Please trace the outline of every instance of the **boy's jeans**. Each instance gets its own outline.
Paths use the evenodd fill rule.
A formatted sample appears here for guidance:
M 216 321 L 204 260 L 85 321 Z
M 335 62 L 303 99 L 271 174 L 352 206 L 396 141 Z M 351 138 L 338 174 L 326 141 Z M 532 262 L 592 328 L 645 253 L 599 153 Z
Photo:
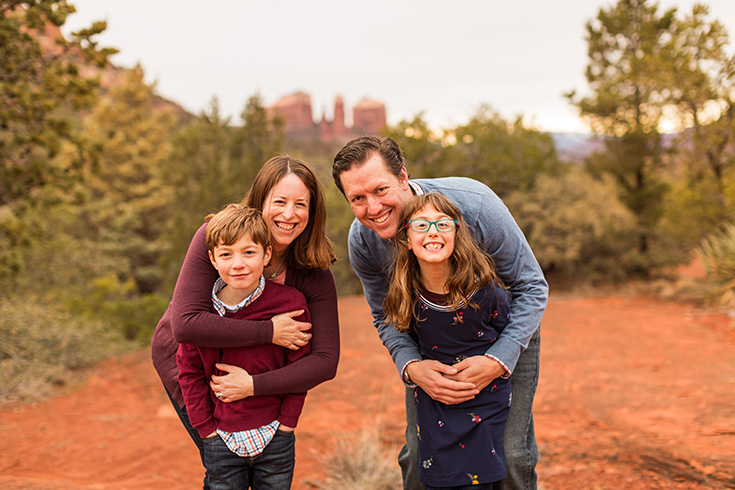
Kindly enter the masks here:
M 537 490 L 537 477 L 535 469 L 539 455 L 535 437 L 532 410 L 533 402 L 539 377 L 540 327 L 532 337 L 527 348 L 521 355 L 512 376 L 512 403 L 506 427 L 504 444 L 508 476 L 493 486 L 500 490 Z M 398 459 L 403 474 L 404 490 L 424 490 L 424 486 L 418 479 L 418 464 L 414 397 L 412 389 L 406 389 L 406 416 L 407 420 L 406 443 L 400 451 Z
M 252 457 L 241 457 L 232 452 L 219 436 L 203 439 L 204 464 L 207 470 L 207 482 L 211 490 L 239 490 L 251 487 L 258 490 L 286 490 L 291 487 L 295 463 L 295 432 L 278 430 L 273 438 L 262 453 Z

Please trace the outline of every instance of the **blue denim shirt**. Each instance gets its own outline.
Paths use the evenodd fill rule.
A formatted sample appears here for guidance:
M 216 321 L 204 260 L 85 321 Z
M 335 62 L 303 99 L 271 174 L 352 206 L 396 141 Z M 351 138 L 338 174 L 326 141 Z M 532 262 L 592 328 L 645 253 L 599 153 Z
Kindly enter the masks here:
M 512 296 L 509 322 L 496 343 L 485 353 L 501 362 L 509 372 L 513 371 L 521 353 L 527 347 L 531 337 L 539 327 L 547 303 L 548 286 L 541 269 L 525 237 L 501 199 L 487 186 L 473 179 L 457 177 L 434 179 L 421 179 L 410 181 L 414 189 L 418 188 L 425 193 L 438 192 L 449 198 L 462 212 L 465 220 L 494 260 L 496 269 L 504 284 L 509 287 Z M 385 316 L 382 310 L 382 304 L 389 287 L 392 246 L 389 240 L 383 240 L 374 232 L 355 219 L 350 228 L 348 240 L 350 262 L 360 280 L 380 338 L 392 357 L 401 375 L 409 362 L 422 359 L 417 343 L 406 333 L 399 332 L 390 325 L 384 323 Z

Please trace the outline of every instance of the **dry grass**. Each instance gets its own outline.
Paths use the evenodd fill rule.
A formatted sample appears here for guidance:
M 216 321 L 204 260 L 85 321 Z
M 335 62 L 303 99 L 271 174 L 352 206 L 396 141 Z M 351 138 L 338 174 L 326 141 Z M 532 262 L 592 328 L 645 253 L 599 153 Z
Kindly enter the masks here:
M 325 481 L 313 483 L 316 489 L 323 490 L 398 490 L 402 488 L 401 473 L 395 461 L 396 447 L 386 447 L 381 437 L 382 429 L 379 424 L 372 427 L 366 427 L 357 434 L 339 439 L 332 452 L 320 458 L 329 475 Z

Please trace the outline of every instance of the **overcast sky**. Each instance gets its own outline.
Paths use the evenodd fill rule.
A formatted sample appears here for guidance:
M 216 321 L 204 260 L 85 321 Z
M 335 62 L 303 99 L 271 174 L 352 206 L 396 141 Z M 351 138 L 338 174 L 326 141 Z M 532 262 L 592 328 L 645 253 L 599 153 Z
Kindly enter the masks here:
M 197 0 L 69 0 L 78 10 L 68 19 L 64 32 L 87 26 L 94 20 L 107 20 L 108 28 L 99 38 L 101 45 L 120 49 L 112 62 L 126 68 L 141 63 L 150 82 L 156 82 L 158 92 L 198 115 L 216 94 L 223 112 L 237 122 L 248 98 L 258 92 L 268 106 L 283 96 L 302 90 L 310 95 L 316 120 L 324 111 L 331 120 L 335 96 L 343 96 L 349 121 L 352 107 L 365 97 L 385 102 L 389 125 L 421 113 L 436 128 L 466 123 L 481 104 L 488 104 L 507 118 L 523 115 L 526 121 L 545 131 L 587 131 L 563 95 L 570 90 L 585 91 L 584 69 L 586 65 L 585 22 L 595 17 L 600 7 L 614 5 L 614 1 L 590 0 L 455 0 L 375 0 L 360 3 L 343 0 Z M 708 0 L 712 15 L 728 27 L 731 54 L 735 43 L 735 0 Z M 688 13 L 695 1 L 660 0 L 661 8 L 676 7 Z

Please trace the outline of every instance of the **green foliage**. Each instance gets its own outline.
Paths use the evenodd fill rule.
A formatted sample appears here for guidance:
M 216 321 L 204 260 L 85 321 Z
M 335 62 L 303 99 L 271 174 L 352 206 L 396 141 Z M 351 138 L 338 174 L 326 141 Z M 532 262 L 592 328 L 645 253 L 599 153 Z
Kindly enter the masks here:
M 257 172 L 268 159 L 280 152 L 283 138 L 282 121 L 269 117 L 259 95 L 250 97 L 242 113 L 243 125 L 235 128 L 220 113 L 218 100 L 213 98 L 207 110 L 174 135 L 170 163 L 164 168 L 164 181 L 172 196 L 173 206 L 168 209 L 166 230 L 164 238 L 171 251 L 163 260 L 162 266 L 166 279 L 166 289 L 172 289 L 187 248 L 196 229 L 203 223 L 205 216 L 220 209 L 227 203 L 241 201 Z
M 609 179 L 596 180 L 579 168 L 573 167 L 561 176 L 539 175 L 534 193 L 517 191 L 510 195 L 506 202 L 526 235 L 532 248 L 544 271 L 552 277 L 584 283 L 624 277 L 637 262 L 634 239 L 636 226 L 634 215 L 618 200 L 616 185 Z
M 606 153 L 592 156 L 587 163 L 590 173 L 612 175 L 620 187 L 622 200 L 637 217 L 639 251 L 648 258 L 642 263 L 644 273 L 661 261 L 661 252 L 685 256 L 681 251 L 721 224 L 731 215 L 732 203 L 727 196 L 729 174 L 735 166 L 735 154 L 732 143 L 735 139 L 735 58 L 728 54 L 728 33 L 720 22 L 708 19 L 709 9 L 700 4 L 694 6 L 690 14 L 680 17 L 673 8 L 659 14 L 658 5 L 647 0 L 620 0 L 614 5 L 600 10 L 596 18 L 587 23 L 588 61 L 586 75 L 592 95 L 578 98 L 574 92 L 567 95 L 596 133 L 606 136 Z M 684 130 L 666 145 L 659 133 L 662 127 Z
M 31 209 L 67 193 L 79 179 L 77 167 L 60 165 L 56 157 L 65 145 L 76 140 L 79 112 L 93 104 L 97 81 L 80 75 L 79 63 L 92 63 L 100 67 L 115 50 L 99 48 L 92 37 L 105 29 L 105 23 L 98 23 L 74 35 L 69 40 L 57 39 L 54 47 L 42 50 L 39 41 L 40 34 L 53 38 L 74 8 L 65 1 L 48 0 L 26 1 L 4 1 L 0 7 L 0 278 L 22 273 L 24 261 L 22 250 L 30 241 L 39 239 L 36 227 L 30 226 L 26 214 Z
M 77 315 L 84 316 L 107 325 L 109 329 L 120 333 L 126 340 L 135 341 L 145 345 L 149 342 L 156 325 L 168 306 L 168 299 L 159 294 L 137 294 L 136 287 L 132 280 L 122 283 L 112 274 L 94 278 L 89 286 L 87 293 L 83 297 L 75 296 L 67 301 L 69 310 Z
M 596 133 L 607 135 L 606 144 L 607 154 L 590 162 L 591 170 L 612 174 L 623 190 L 622 199 L 639 219 L 639 250 L 643 255 L 649 251 L 650 233 L 660 216 L 660 204 L 663 189 L 659 183 L 657 173 L 661 165 L 663 153 L 659 128 L 663 111 L 666 76 L 662 76 L 671 66 L 671 53 L 666 48 L 665 38 L 669 35 L 675 19 L 675 8 L 659 14 L 657 5 L 644 0 L 619 0 L 615 6 L 600 9 L 596 19 L 587 23 L 588 58 L 586 77 L 593 95 L 577 98 L 574 91 L 567 95 Z
M 698 246 L 705 237 L 719 229 L 728 216 L 735 216 L 735 201 L 723 210 L 721 206 L 721 196 L 714 181 L 710 179 L 677 179 L 672 181 L 670 191 L 665 194 L 662 206 L 664 211 L 658 232 L 666 241 L 670 241 L 676 253 L 684 255 Z
M 424 120 L 422 114 L 417 114 L 412 121 L 403 120 L 395 126 L 388 126 L 383 130 L 382 135 L 393 139 L 400 145 L 411 178 L 431 178 L 445 176 L 448 155 L 441 135 L 435 134 Z
M 457 143 L 446 148 L 449 153 L 445 158 L 446 162 L 443 169 L 444 175 L 460 175 L 477 179 L 487 184 L 503 199 L 513 191 L 531 191 L 535 184 L 536 178 L 540 175 L 557 173 L 561 165 L 551 136 L 526 127 L 521 117 L 513 121 L 507 121 L 486 106 L 482 106 L 469 122 L 450 131 Z
M 55 304 L 50 303 L 40 296 L 25 294 L 26 295 L 0 298 L 0 355 L 0 400 L 18 399 L 36 401 L 43 399 L 50 393 L 53 387 L 66 384 L 75 372 L 111 355 L 117 354 L 129 349 L 131 345 L 123 341 L 119 333 L 107 327 L 104 322 L 84 319 Z
M 30 198 L 35 189 L 65 177 L 49 160 L 58 153 L 63 142 L 73 138 L 74 126 L 70 111 L 77 111 L 92 104 L 97 81 L 80 75 L 78 62 L 90 61 L 103 66 L 115 49 L 98 49 L 92 37 L 105 29 L 104 21 L 76 34 L 70 41 L 58 40 L 55 49 L 42 51 L 37 38 L 39 32 L 53 36 L 74 8 L 66 2 L 53 0 L 3 2 L 0 8 L 0 109 L 0 206 L 11 205 L 13 209 L 22 208 L 23 200 Z
M 725 226 L 723 230 L 710 236 L 705 240 L 697 251 L 698 257 L 702 260 L 706 273 L 706 296 L 719 305 L 735 309 L 735 224 L 731 224 Z
M 573 91 L 567 96 L 579 109 L 581 115 L 587 119 L 596 133 L 620 137 L 631 134 L 657 134 L 661 117 L 665 75 L 671 64 L 671 52 L 667 50 L 665 40 L 669 35 L 675 19 L 675 8 L 659 14 L 658 5 L 647 0 L 619 0 L 616 5 L 600 9 L 596 18 L 586 24 L 588 48 L 588 64 L 585 74 L 593 94 L 587 97 L 577 98 Z
M 718 223 L 722 223 L 727 216 L 728 203 L 725 191 L 727 174 L 735 170 L 735 149 L 732 144 L 735 138 L 735 57 L 728 54 L 729 36 L 723 24 L 716 20 L 709 20 L 709 7 L 699 4 L 694 6 L 691 13 L 677 22 L 671 44 L 674 60 L 674 71 L 670 100 L 675 109 L 675 120 L 679 129 L 692 128 L 680 134 L 677 142 L 678 152 L 676 162 L 686 170 L 685 178 L 691 181 L 694 186 L 705 188 L 710 198 L 707 213 L 712 216 L 719 215 Z
M 171 138 L 177 121 L 170 110 L 154 109 L 153 88 L 143 82 L 143 71 L 139 67 L 126 72 L 122 85 L 111 89 L 109 98 L 102 99 L 95 108 L 87 124 L 85 147 L 87 151 L 83 158 L 85 202 L 82 219 L 87 229 L 98 236 L 111 253 L 127 258 L 129 269 L 118 271 L 125 278 L 132 278 L 141 294 L 153 293 L 162 287 L 162 276 L 159 263 L 168 252 L 169 244 L 162 238 L 167 220 L 175 203 L 173 189 L 166 180 L 166 165 L 170 163 Z
M 233 160 L 242 168 L 249 172 L 248 177 L 253 177 L 259 168 L 270 158 L 280 151 L 284 140 L 283 121 L 280 117 L 270 117 L 265 108 L 262 98 L 257 94 L 249 98 L 241 115 L 244 124 L 235 131 L 232 152 Z M 237 185 L 242 185 L 242 181 L 235 179 Z M 238 168 L 233 168 L 233 172 L 237 172 Z M 230 175 L 229 178 L 236 177 L 238 175 Z M 246 182 L 250 182 L 249 178 Z

